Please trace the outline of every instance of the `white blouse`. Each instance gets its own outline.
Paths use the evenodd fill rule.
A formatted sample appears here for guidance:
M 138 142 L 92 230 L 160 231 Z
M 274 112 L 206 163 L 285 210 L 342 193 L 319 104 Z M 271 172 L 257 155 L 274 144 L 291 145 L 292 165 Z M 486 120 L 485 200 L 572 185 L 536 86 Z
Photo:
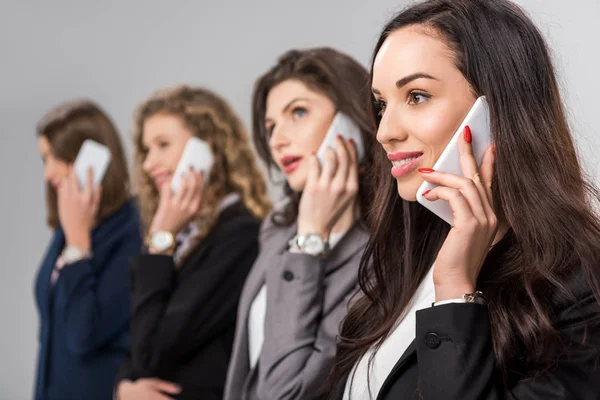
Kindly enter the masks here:
M 266 285 L 263 285 L 253 301 L 249 312 L 248 325 L 248 336 L 250 368 L 253 369 L 258 362 L 264 340 L 264 328 L 267 304 L 267 290 Z M 346 232 L 342 232 L 340 233 L 332 233 L 329 238 L 330 249 L 333 249 L 340 241 Z
M 368 363 L 374 350 L 369 350 L 357 363 L 349 376 L 344 393 L 343 400 L 353 400 L 376 399 L 385 380 L 399 359 L 416 337 L 416 311 L 431 307 L 435 300 L 435 290 L 433 282 L 433 273 L 434 267 L 432 266 L 413 297 L 408 312 L 401 317 L 397 326 L 385 340 L 375 354 L 369 367 Z

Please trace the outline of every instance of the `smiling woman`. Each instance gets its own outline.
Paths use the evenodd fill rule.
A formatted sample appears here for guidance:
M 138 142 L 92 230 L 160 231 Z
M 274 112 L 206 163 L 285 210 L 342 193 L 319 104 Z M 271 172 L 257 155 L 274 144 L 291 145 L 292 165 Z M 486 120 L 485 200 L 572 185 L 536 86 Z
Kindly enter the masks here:
M 352 305 L 343 326 L 335 362 L 333 399 L 428 399 L 597 399 L 600 392 L 600 267 L 600 220 L 595 210 L 600 199 L 597 189 L 586 182 L 573 145 L 549 51 L 540 32 L 520 8 L 509 0 L 428 0 L 399 12 L 384 29 L 374 51 L 371 75 L 373 116 L 377 124 L 377 139 L 385 153 L 375 156 L 376 192 L 373 209 L 373 234 L 360 265 L 360 282 L 363 293 Z M 485 96 L 489 104 L 493 145 L 488 148 L 479 167 L 474 160 L 470 127 L 465 128 L 458 144 L 463 176 L 448 174 L 431 169 L 478 96 Z M 437 186 L 424 194 L 429 201 L 448 201 L 455 219 L 452 227 L 415 201 L 418 188 L 425 180 Z
M 133 314 L 131 325 L 132 339 L 131 350 L 118 375 L 117 393 L 120 400 L 167 399 L 166 393 L 180 399 L 222 399 L 227 367 L 231 352 L 238 300 L 245 278 L 258 252 L 258 233 L 260 222 L 271 208 L 266 193 L 266 184 L 259 170 L 245 131 L 238 117 L 222 98 L 207 89 L 180 86 L 159 91 L 141 104 L 135 119 L 135 161 L 136 180 L 146 236 L 147 251 L 133 260 L 131 267 Z M 175 194 L 170 184 L 188 141 L 193 136 L 207 143 L 213 153 L 214 165 L 206 175 L 189 170 Z

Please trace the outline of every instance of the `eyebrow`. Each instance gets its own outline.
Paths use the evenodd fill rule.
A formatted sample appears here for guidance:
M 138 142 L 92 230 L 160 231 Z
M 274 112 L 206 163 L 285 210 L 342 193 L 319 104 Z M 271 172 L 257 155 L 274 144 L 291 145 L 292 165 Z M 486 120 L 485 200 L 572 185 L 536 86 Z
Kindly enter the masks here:
M 399 80 L 395 84 L 397 88 L 401 88 L 408 84 L 409 83 L 415 80 L 424 78 L 427 79 L 438 80 L 438 79 L 428 74 L 419 72 L 420 73 L 415 73 L 407 76 Z M 380 95 L 380 91 L 374 88 L 372 90 L 373 94 Z
M 309 99 L 305 98 L 295 98 L 286 104 L 286 105 L 282 110 L 281 112 L 282 114 L 288 111 L 291 106 L 298 101 L 309 101 Z M 270 118 L 266 118 L 265 120 L 265 124 L 266 122 L 270 122 L 273 120 Z

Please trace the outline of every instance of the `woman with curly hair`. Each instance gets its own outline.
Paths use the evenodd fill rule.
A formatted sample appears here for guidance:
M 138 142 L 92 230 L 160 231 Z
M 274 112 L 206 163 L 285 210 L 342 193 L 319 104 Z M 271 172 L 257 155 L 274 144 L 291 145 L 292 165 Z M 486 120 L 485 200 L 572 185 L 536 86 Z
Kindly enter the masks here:
M 261 221 L 270 210 L 266 184 L 259 170 L 240 120 L 223 99 L 206 89 L 183 86 L 157 92 L 140 106 L 135 122 L 135 173 L 147 250 L 131 263 L 132 324 L 132 347 L 118 377 L 117 394 L 119 399 L 221 399 L 234 335 L 237 303 L 247 274 L 258 253 L 258 232 Z M 191 171 L 183 176 L 180 188 L 175 194 L 170 190 L 170 182 L 188 140 L 194 136 L 208 143 L 214 155 L 214 164 L 207 176 Z

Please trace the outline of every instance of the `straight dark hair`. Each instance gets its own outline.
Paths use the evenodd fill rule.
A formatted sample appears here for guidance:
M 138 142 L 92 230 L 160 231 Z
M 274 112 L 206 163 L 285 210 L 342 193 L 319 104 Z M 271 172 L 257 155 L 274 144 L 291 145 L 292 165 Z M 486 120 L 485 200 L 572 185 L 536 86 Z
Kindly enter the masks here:
M 360 127 L 365 148 L 365 156 L 359 168 L 359 184 L 358 201 L 361 212 L 361 219 L 366 223 L 366 215 L 372 196 L 373 188 L 368 171 L 373 159 L 373 152 L 377 147 L 372 133 L 374 129 L 373 122 L 368 110 L 367 103 L 370 90 L 368 71 L 351 57 L 331 48 L 324 47 L 302 50 L 291 50 L 283 54 L 278 60 L 277 64 L 258 79 L 255 85 L 252 102 L 252 118 L 253 138 L 258 154 L 270 169 L 275 165 L 269 146 L 269 135 L 265 127 L 266 101 L 272 88 L 287 80 L 298 80 L 311 89 L 325 95 L 334 103 L 336 110 L 345 113 Z M 274 224 L 282 226 L 290 225 L 296 220 L 301 193 L 295 193 L 286 182 L 284 192 L 289 202 L 283 209 L 275 211 L 272 216 Z
M 431 0 L 414 5 L 397 14 L 385 27 L 375 47 L 373 60 L 387 37 L 397 30 L 411 26 L 443 40 L 452 51 L 456 65 L 478 96 L 485 95 L 490 105 L 492 132 L 496 148 L 496 157 L 492 191 L 500 222 L 504 221 L 511 227 L 503 240 L 492 249 L 484 263 L 476 287 L 487 295 L 496 366 L 504 381 L 516 377 L 529 377 L 548 369 L 561 351 L 561 340 L 552 322 L 553 314 L 552 304 L 558 299 L 573 299 L 572 292 L 563 281 L 568 273 L 583 273 L 599 299 L 598 256 L 600 252 L 600 222 L 594 208 L 600 198 L 597 191 L 583 176 L 565 114 L 549 50 L 541 34 L 526 14 L 515 4 L 506 0 Z M 359 283 L 365 295 L 356 298 L 343 324 L 331 384 L 337 387 L 369 348 L 378 348 L 395 326 L 431 266 L 449 231 L 448 225 L 417 203 L 403 200 L 398 197 L 396 183 L 389 174 L 389 162 L 377 153 L 374 167 L 376 194 L 371 228 L 374 233 L 367 246 L 359 271 Z M 372 118 L 379 124 L 378 110 L 371 107 Z

